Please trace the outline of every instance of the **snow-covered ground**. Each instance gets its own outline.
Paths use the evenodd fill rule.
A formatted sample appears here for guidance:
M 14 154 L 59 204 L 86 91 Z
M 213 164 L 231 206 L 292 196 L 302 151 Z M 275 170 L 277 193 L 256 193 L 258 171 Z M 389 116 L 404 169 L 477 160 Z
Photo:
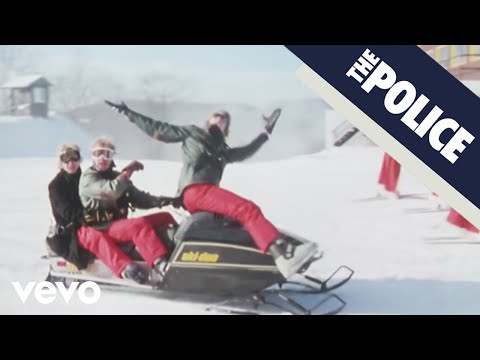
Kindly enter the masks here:
M 57 146 L 64 143 L 73 143 L 79 145 L 81 149 L 87 149 L 91 141 L 90 136 L 79 126 L 72 120 L 60 115 L 51 115 L 47 118 L 27 116 L 0 116 L 0 158 L 4 159 L 13 158 L 28 158 L 33 156 L 42 157 L 55 156 Z
M 437 240 L 426 241 L 423 235 L 434 232 L 435 225 L 445 224 L 446 212 L 409 214 L 408 209 L 433 206 L 432 201 L 415 199 L 368 201 L 358 201 L 374 195 L 383 153 L 377 148 L 345 148 L 278 161 L 259 163 L 253 162 L 229 165 L 225 174 L 223 186 L 255 201 L 261 206 L 266 216 L 277 226 L 316 241 L 325 252 L 325 258 L 310 269 L 315 275 L 323 276 L 344 263 L 356 271 L 352 281 L 337 291 L 348 303 L 342 314 L 480 314 L 480 240 L 458 239 L 446 242 Z M 11 281 L 18 281 L 24 286 L 29 281 L 43 281 L 47 272 L 47 264 L 40 257 L 45 253 L 44 240 L 50 219 L 47 185 L 56 172 L 56 160 L 52 158 L 0 159 L 2 174 L 0 213 L 0 314 L 205 314 L 204 306 L 175 298 L 163 299 L 141 294 L 117 293 L 108 290 L 102 291 L 101 300 L 92 305 L 81 304 L 75 295 L 68 305 L 60 298 L 48 305 L 38 304 L 32 295 L 23 305 L 13 288 Z M 175 193 L 180 164 L 158 161 L 148 161 L 144 171 L 134 175 L 137 186 L 155 194 L 171 195 Z M 402 171 L 399 187 L 402 193 L 421 193 L 428 194 L 428 190 L 411 175 Z M 119 168 L 127 162 L 118 160 Z

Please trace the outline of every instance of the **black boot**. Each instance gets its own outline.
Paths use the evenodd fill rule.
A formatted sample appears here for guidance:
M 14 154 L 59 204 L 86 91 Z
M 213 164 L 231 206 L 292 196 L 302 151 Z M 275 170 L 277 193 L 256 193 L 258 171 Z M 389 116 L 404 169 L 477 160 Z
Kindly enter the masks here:
M 274 259 L 278 269 L 280 272 L 286 279 L 295 274 L 313 257 L 318 249 L 318 245 L 311 242 L 306 242 L 295 245 L 291 242 L 283 238 L 280 238 L 273 242 L 269 249 L 270 252 Z
M 149 271 L 136 263 L 132 263 L 128 265 L 127 265 L 123 271 L 122 273 L 122 277 L 125 278 L 130 279 L 140 284 L 144 284 L 148 282 L 149 278 Z
M 282 238 L 275 240 L 270 246 L 269 250 L 271 254 L 275 260 L 281 257 L 286 257 L 284 258 L 289 259 L 294 256 L 293 255 L 293 245 Z

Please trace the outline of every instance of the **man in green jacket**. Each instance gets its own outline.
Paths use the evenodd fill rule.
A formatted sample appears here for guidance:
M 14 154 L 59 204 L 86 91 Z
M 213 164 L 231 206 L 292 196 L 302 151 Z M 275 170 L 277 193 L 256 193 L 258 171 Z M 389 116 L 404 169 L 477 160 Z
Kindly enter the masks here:
M 269 138 L 281 113 L 280 109 L 275 110 L 270 117 L 263 117 L 266 123 L 265 130 L 260 134 L 249 144 L 242 147 L 230 148 L 225 140 L 229 133 L 231 118 L 229 113 L 223 110 L 214 113 L 207 122 L 205 128 L 201 128 L 195 125 L 179 126 L 172 125 L 166 122 L 152 119 L 130 109 L 124 103 L 116 104 L 106 101 L 114 110 L 125 116 L 148 135 L 160 141 L 168 143 L 182 142 L 183 158 L 183 165 L 178 187 L 178 194 L 182 196 L 185 208 L 191 213 L 205 211 L 220 214 L 236 220 L 250 233 L 258 248 L 265 253 L 270 251 L 280 272 L 286 278 L 296 273 L 314 256 L 318 245 L 309 242 L 293 247 L 270 222 L 265 218 L 260 209 L 256 204 L 233 193 L 224 189 L 219 186 L 226 164 L 245 160 L 254 155 Z
M 129 278 L 141 284 L 147 283 L 150 276 L 149 272 L 135 262 L 118 247 L 117 243 L 133 241 L 138 251 L 147 264 L 162 276 L 167 262 L 168 250 L 165 244 L 156 232 L 156 227 L 162 227 L 177 224 L 168 212 L 159 212 L 146 216 L 134 218 L 128 218 L 128 211 L 131 206 L 141 209 L 150 209 L 166 205 L 170 198 L 158 196 L 153 196 L 136 188 L 131 180 L 132 174 L 136 171 L 143 170 L 143 165 L 135 160 L 120 172 L 114 170 L 114 163 L 115 147 L 111 140 L 106 137 L 100 137 L 94 140 L 91 150 L 93 164 L 82 173 L 79 182 L 79 193 L 81 202 L 85 209 L 84 221 L 86 225 L 92 226 L 102 231 L 104 238 L 101 242 L 92 236 L 81 238 L 81 245 L 95 254 L 119 277 Z

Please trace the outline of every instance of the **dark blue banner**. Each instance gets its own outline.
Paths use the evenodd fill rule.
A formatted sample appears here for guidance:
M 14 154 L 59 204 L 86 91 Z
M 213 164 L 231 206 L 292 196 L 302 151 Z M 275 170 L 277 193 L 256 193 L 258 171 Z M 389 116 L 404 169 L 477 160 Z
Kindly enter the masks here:
M 303 45 L 286 47 L 291 51 L 313 70 L 421 160 L 478 208 L 480 208 L 480 173 L 477 169 L 480 157 L 480 99 L 471 91 L 416 45 Z

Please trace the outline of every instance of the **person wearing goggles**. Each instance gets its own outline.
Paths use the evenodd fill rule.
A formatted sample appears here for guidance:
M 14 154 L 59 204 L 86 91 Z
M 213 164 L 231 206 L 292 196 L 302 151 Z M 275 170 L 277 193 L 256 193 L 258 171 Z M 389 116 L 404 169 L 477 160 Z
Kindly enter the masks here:
M 59 256 L 72 263 L 80 269 L 85 269 L 94 258 L 93 254 L 87 246 L 88 240 L 99 243 L 108 243 L 107 236 L 100 231 L 91 227 L 85 226 L 83 220 L 84 210 L 79 195 L 79 182 L 82 171 L 80 166 L 81 162 L 80 148 L 74 144 L 63 144 L 59 146 L 57 154 L 59 171 L 51 181 L 48 186 L 49 198 L 53 217 L 55 221 L 54 229 L 47 237 L 47 243 L 52 251 Z
M 99 147 L 101 148 L 96 148 L 92 149 L 92 157 L 94 160 L 98 159 L 111 160 L 114 158 L 115 152 L 115 151 L 109 148 L 105 148 Z
M 177 223 L 168 212 L 160 212 L 148 216 L 135 218 L 128 218 L 129 208 L 149 209 L 164 206 L 166 197 L 153 196 L 136 188 L 131 179 L 134 172 L 143 170 L 143 164 L 137 161 L 133 161 L 119 172 L 115 170 L 116 166 L 113 159 L 116 152 L 115 146 L 109 138 L 103 136 L 94 140 L 91 149 L 93 164 L 83 172 L 80 178 L 79 189 L 80 199 L 85 209 L 85 220 L 89 225 L 102 230 L 104 234 L 108 235 L 109 241 L 105 243 L 99 243 L 93 239 L 84 245 L 93 252 L 116 274 L 120 277 L 130 278 L 142 284 L 148 282 L 150 274 L 121 251 L 117 243 L 133 241 L 138 251 L 147 264 L 162 276 L 167 262 L 167 248 L 156 232 L 156 227 L 165 227 Z
M 81 156 L 79 150 L 77 150 L 77 146 L 75 145 L 72 146 L 64 145 L 65 149 L 63 153 L 62 152 L 59 158 L 59 159 L 62 163 L 66 164 L 70 162 L 77 163 L 81 160 Z
M 220 187 L 220 184 L 226 164 L 246 160 L 255 154 L 270 137 L 281 114 L 281 109 L 275 109 L 270 116 L 263 116 L 264 126 L 259 135 L 248 145 L 231 149 L 226 142 L 231 124 L 231 116 L 227 111 L 221 110 L 214 113 L 210 116 L 203 128 L 194 125 L 176 126 L 163 121 L 148 117 L 132 110 L 124 103 L 116 104 L 106 100 L 107 105 L 117 112 L 127 117 L 130 121 L 152 138 L 168 143 L 182 143 L 183 157 L 184 162 L 179 181 L 178 192 L 182 197 L 184 207 L 191 213 L 206 211 L 226 216 L 236 220 L 250 233 L 258 248 L 265 253 L 270 252 L 274 258 L 278 269 L 286 279 L 298 272 L 315 254 L 318 248 L 317 243 L 309 242 L 295 244 L 284 238 L 276 227 L 266 219 L 261 210 L 255 203 Z

